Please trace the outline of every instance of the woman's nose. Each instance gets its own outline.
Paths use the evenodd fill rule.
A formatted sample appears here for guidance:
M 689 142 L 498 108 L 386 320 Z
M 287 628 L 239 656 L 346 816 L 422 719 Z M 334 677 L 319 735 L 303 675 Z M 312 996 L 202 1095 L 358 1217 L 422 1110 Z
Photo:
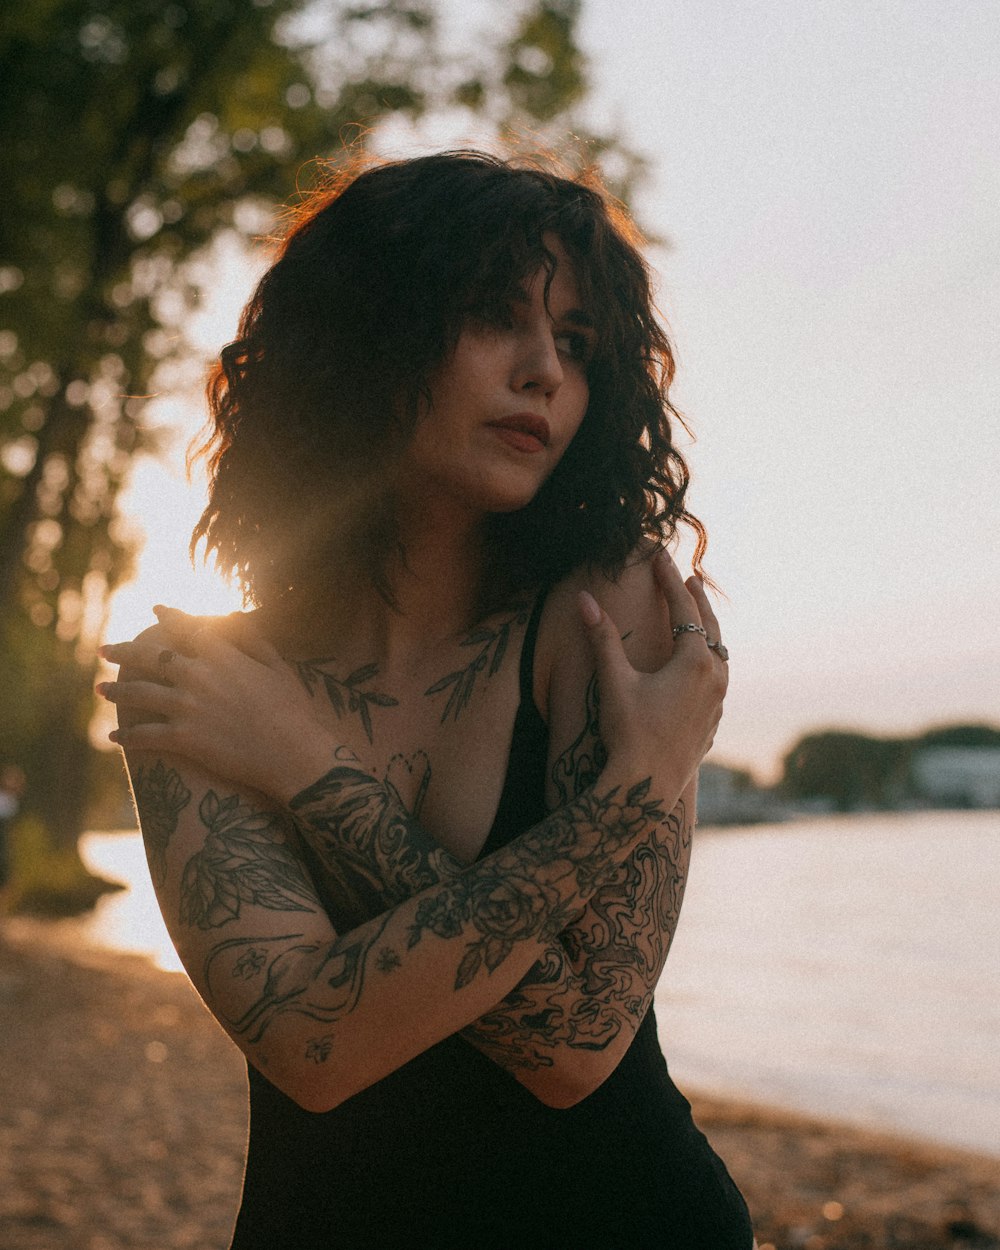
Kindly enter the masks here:
M 537 389 L 549 395 L 556 390 L 564 379 L 562 362 L 556 347 L 551 325 L 535 327 L 521 336 L 515 371 L 515 389 Z

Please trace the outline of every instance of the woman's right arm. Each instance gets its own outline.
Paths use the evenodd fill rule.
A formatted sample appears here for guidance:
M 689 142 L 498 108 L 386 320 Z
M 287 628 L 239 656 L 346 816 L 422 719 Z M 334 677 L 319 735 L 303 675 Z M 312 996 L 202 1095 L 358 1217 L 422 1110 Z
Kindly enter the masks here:
M 663 818 L 674 796 L 655 795 L 648 779 L 610 765 L 597 784 L 494 855 L 341 934 L 335 932 L 298 855 L 292 825 L 250 790 L 226 783 L 181 758 L 125 748 L 152 876 L 166 924 L 190 977 L 214 1015 L 255 1066 L 306 1110 L 325 1111 L 385 1076 L 427 1048 L 474 1021 L 508 993 L 639 841 Z

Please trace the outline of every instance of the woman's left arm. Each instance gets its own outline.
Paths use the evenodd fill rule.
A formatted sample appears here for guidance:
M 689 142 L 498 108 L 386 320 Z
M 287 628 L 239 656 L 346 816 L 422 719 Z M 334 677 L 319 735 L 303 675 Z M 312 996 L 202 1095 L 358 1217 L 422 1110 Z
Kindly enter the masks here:
M 687 877 L 696 809 L 696 782 L 692 782 L 664 824 L 640 845 L 592 900 L 578 921 L 560 933 L 558 946 L 532 968 L 510 995 L 463 1033 L 467 1039 L 509 1070 L 528 1088 L 549 1103 L 565 1089 L 567 1103 L 592 1092 L 618 1065 L 648 1009 L 676 930 Z M 654 671 L 669 658 L 672 648 L 671 625 L 648 558 L 639 557 L 613 582 L 587 575 L 559 589 L 549 636 L 557 640 L 549 664 L 541 654 L 550 736 L 546 800 L 552 811 L 590 786 L 604 764 L 598 684 L 586 645 L 566 645 L 573 621 L 568 609 L 579 588 L 590 590 L 622 631 L 629 660 L 639 670 Z M 692 579 L 688 583 L 712 640 L 719 638 L 717 622 L 699 581 Z

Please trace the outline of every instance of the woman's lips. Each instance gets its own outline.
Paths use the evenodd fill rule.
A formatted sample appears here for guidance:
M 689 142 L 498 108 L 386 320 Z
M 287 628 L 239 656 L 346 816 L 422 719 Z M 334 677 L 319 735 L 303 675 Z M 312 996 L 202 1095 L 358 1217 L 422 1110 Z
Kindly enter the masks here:
M 503 441 L 518 450 L 530 453 L 538 452 L 546 448 L 550 441 L 550 428 L 546 420 L 533 414 L 517 414 L 488 423 L 490 428 L 494 429 Z

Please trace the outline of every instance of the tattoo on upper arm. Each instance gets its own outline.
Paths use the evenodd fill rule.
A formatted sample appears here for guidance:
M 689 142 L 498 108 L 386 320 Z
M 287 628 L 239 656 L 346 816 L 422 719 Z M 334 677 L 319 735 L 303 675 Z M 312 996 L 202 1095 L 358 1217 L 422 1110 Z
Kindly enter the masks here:
M 329 1057 L 333 1047 L 333 1035 L 329 1033 L 319 1037 L 313 1038 L 308 1040 L 305 1051 L 305 1058 L 313 1060 L 317 1064 L 325 1062 Z
M 252 807 L 235 794 L 222 800 L 210 789 L 199 806 L 199 817 L 208 831 L 203 847 L 189 859 L 183 871 L 180 889 L 180 917 L 183 923 L 203 929 L 216 928 L 239 916 L 243 904 L 252 904 L 276 911 L 318 911 L 320 904 L 314 888 L 297 856 L 288 845 L 276 814 Z
M 329 1025 L 354 1011 L 363 991 L 369 954 L 379 941 L 388 919 L 383 918 L 380 923 L 368 925 L 356 934 L 323 943 L 307 940 L 304 934 L 294 933 L 271 937 L 234 938 L 217 943 L 209 952 L 204 965 L 204 980 L 214 1012 L 235 1037 L 244 1038 L 249 1044 L 258 1044 L 271 1023 L 280 1016 L 291 1013 Z M 230 987 L 235 976 L 234 969 L 242 960 L 250 947 L 264 954 L 265 973 L 263 983 L 249 1005 L 229 1011 L 226 1005 L 233 1002 Z
M 169 841 L 176 830 L 180 814 L 190 801 L 191 794 L 175 769 L 167 769 L 163 761 L 158 759 L 152 767 L 140 766 L 136 773 L 133 788 L 152 877 L 155 885 L 162 887 L 166 877 L 166 852 Z
M 565 928 L 577 910 L 565 900 L 560 881 L 569 876 L 586 891 L 588 881 L 608 874 L 614 848 L 635 839 L 638 829 L 664 819 L 659 801 L 649 797 L 649 779 L 623 792 L 615 787 L 601 796 L 590 790 L 567 808 L 554 813 L 504 852 L 507 861 L 500 869 L 487 859 L 439 885 L 419 902 L 407 933 L 406 950 L 411 951 L 430 935 L 445 942 L 457 938 L 465 944 L 456 953 L 455 991 L 500 967 L 518 944 Z M 371 974 L 393 975 L 407 958 L 385 934 L 394 914 L 383 905 L 379 915 L 332 942 L 317 942 L 298 932 L 275 937 L 238 937 L 216 943 L 206 958 L 204 979 L 209 999 L 232 1034 L 256 1045 L 275 1017 L 291 1012 L 330 1025 L 354 1011 Z M 337 769 L 293 802 L 301 807 L 317 801 L 319 792 L 332 785 L 346 808 L 359 799 L 361 828 L 371 819 L 370 788 L 387 789 L 357 770 Z M 532 998 L 536 1028 L 556 1028 L 556 1013 L 564 1010 L 559 1003 L 537 1005 L 538 995 Z M 584 850 L 578 843 L 578 829 L 596 827 L 605 831 L 602 843 Z M 244 980 L 253 985 L 252 997 L 231 1008 L 233 980 Z M 327 820 L 332 819 L 332 807 L 323 805 Z
M 381 782 L 356 768 L 339 765 L 298 795 L 289 804 L 299 833 L 319 861 L 325 887 L 337 898 L 360 908 L 359 923 L 439 882 L 452 879 L 461 871 L 461 864 L 427 835 L 406 809 L 391 781 Z M 429 764 L 424 779 L 429 779 Z
M 376 957 L 375 965 L 378 971 L 385 973 L 389 973 L 393 971 L 401 965 L 401 958 L 391 946 L 384 946 L 379 951 Z
M 373 731 L 370 707 L 387 707 L 398 706 L 398 700 L 383 692 L 361 688 L 378 675 L 378 666 L 373 662 L 355 670 L 343 679 L 338 678 L 325 667 L 336 663 L 334 656 L 294 662 L 294 666 L 299 677 L 308 692 L 313 695 L 318 684 L 322 685 L 330 702 L 339 718 L 356 713 L 360 719 L 370 744 L 373 740 Z
M 583 727 L 577 737 L 553 764 L 551 775 L 559 805 L 563 805 L 594 783 L 607 762 L 607 752 L 600 737 L 599 713 L 600 707 L 598 680 L 595 672 L 588 683 L 585 693 L 585 718 Z
M 529 614 L 528 606 L 517 608 L 515 614 L 495 628 L 481 626 L 471 632 L 462 641 L 462 646 L 479 648 L 474 658 L 466 667 L 451 672 L 430 686 L 425 692 L 425 696 L 432 696 L 448 690 L 449 694 L 441 716 L 441 723 L 445 723 L 450 716 L 457 720 L 460 714 L 470 701 L 479 675 L 486 670 L 487 680 L 499 671 L 506 653 L 513 627 L 526 625 Z

